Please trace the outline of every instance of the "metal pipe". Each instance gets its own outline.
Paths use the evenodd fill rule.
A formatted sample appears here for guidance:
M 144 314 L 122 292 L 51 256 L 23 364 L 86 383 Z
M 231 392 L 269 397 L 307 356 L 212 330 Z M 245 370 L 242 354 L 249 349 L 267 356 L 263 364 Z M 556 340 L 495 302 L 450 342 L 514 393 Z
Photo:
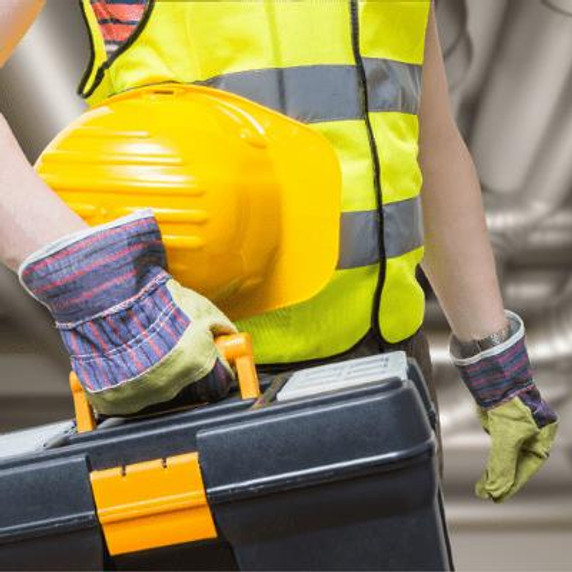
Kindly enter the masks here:
M 527 344 L 531 361 L 539 367 L 557 362 L 563 362 L 572 363 L 572 296 L 569 295 L 558 304 L 544 309 L 542 317 L 527 326 Z
M 556 212 L 566 201 L 572 188 L 572 110 L 568 105 L 566 110 L 560 109 L 550 130 L 550 134 L 517 199 L 512 196 L 490 194 L 485 194 L 485 205 L 487 212 L 487 224 L 495 252 L 505 259 L 528 248 L 531 231 L 550 215 Z M 563 228 L 568 222 L 561 214 L 560 219 L 548 221 L 544 228 L 556 227 Z M 569 83 L 566 90 L 572 92 L 572 83 Z
M 511 23 L 497 53 L 496 60 L 490 73 L 490 78 L 478 109 L 471 140 L 471 147 L 483 184 L 488 190 L 500 193 L 510 193 L 520 190 L 538 153 L 545 141 L 545 137 L 557 103 L 562 96 L 572 65 L 572 58 L 562 56 L 572 52 L 572 0 L 560 0 L 557 10 L 553 5 L 537 0 L 515 3 L 511 15 Z
M 471 67 L 467 74 L 465 83 L 463 87 L 463 94 L 467 99 L 472 100 L 482 91 L 483 84 L 488 80 L 488 75 L 491 62 L 495 55 L 495 51 L 504 26 L 508 0 L 481 0 L 477 2 L 471 1 L 465 2 L 467 10 L 467 23 L 468 33 L 473 49 L 472 54 Z
M 467 33 L 471 50 L 469 64 L 464 77 L 462 85 L 452 94 L 452 104 L 458 124 L 463 134 L 470 133 L 474 112 L 475 104 L 484 84 L 488 79 L 487 74 L 505 21 L 504 17 L 508 4 L 508 0 L 480 0 L 476 2 L 465 2 L 467 13 Z
M 522 247 L 512 253 L 510 260 L 512 266 L 541 269 L 550 268 L 558 268 L 568 271 L 572 270 L 572 208 L 567 208 L 559 211 L 547 218 L 527 236 Z
M 51 139 L 85 109 L 86 105 L 75 93 L 76 87 L 89 60 L 89 43 L 78 3 L 67 0 L 50 0 L 6 65 L 0 72 L 0 108 L 17 134 L 20 144 L 31 162 L 35 161 L 40 152 Z
M 471 64 L 472 54 L 471 41 L 467 31 L 467 8 L 464 0 L 443 0 L 437 4 L 436 15 L 440 32 L 440 37 L 450 90 L 452 99 L 455 99 L 456 93 L 463 84 Z
M 508 275 L 503 287 L 504 299 L 506 307 L 522 315 L 524 319 L 545 307 L 547 300 L 554 300 L 558 298 L 569 281 L 569 271 L 557 269 L 535 269 L 512 270 Z

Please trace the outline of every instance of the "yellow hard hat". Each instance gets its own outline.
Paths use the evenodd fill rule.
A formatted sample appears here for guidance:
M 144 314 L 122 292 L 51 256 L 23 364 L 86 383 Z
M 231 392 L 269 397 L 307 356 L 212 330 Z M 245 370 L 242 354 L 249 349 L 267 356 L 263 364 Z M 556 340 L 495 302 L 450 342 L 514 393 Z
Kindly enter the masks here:
M 325 286 L 334 272 L 338 259 L 341 180 L 340 168 L 335 152 L 325 137 L 301 123 L 238 96 L 204 87 L 169 84 L 139 89 L 115 96 L 82 115 L 51 142 L 37 162 L 37 172 L 88 224 L 97 225 L 146 207 L 152 208 L 160 225 L 168 254 L 169 270 L 181 283 L 208 297 L 235 320 L 307 300 Z

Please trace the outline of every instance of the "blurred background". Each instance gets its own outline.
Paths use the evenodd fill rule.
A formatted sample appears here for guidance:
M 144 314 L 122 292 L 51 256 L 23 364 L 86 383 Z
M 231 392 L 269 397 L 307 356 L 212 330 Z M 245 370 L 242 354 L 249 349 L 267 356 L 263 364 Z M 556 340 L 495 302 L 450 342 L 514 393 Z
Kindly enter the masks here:
M 528 345 L 539 386 L 562 417 L 558 445 L 544 469 L 522 493 L 504 505 L 492 505 L 473 498 L 473 487 L 485 464 L 488 441 L 475 418 L 473 402 L 447 359 L 448 326 L 433 296 L 428 298 L 427 325 L 439 388 L 446 463 L 445 486 L 447 513 L 458 570 L 572 570 L 572 233 L 572 0 L 439 0 L 437 10 L 453 105 L 459 126 L 473 154 L 482 183 L 490 233 L 495 248 L 506 306 L 520 313 L 526 321 Z M 74 90 L 88 61 L 88 41 L 76 0 L 49 0 L 40 18 L 0 74 L 0 111 L 6 116 L 30 160 L 34 161 L 48 141 L 85 108 Z M 22 290 L 9 272 L 0 268 L 0 432 L 70 417 L 72 412 L 67 382 L 68 363 L 49 318 Z

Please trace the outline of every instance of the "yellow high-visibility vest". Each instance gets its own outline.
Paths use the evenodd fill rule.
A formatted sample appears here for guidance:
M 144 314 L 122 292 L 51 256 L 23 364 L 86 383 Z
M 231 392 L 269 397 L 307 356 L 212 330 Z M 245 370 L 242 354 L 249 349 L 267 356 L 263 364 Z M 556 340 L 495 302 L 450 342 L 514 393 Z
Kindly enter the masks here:
M 330 140 L 340 160 L 343 179 L 340 249 L 338 267 L 330 283 L 314 297 L 302 303 L 240 321 L 238 328 L 252 333 L 258 363 L 288 363 L 332 356 L 350 349 L 371 330 L 386 344 L 401 342 L 415 334 L 423 322 L 424 293 L 416 278 L 416 269 L 424 254 L 420 194 L 422 178 L 418 162 L 418 115 L 426 30 L 431 0 L 188 0 L 184 1 L 152 0 L 82 0 L 94 54 L 79 91 L 93 105 L 112 95 L 141 86 L 171 82 L 201 84 L 234 92 L 309 124 Z M 127 19 L 129 6 L 138 5 L 143 14 L 136 23 L 106 18 L 100 6 L 125 4 Z M 109 39 L 112 27 L 120 41 Z

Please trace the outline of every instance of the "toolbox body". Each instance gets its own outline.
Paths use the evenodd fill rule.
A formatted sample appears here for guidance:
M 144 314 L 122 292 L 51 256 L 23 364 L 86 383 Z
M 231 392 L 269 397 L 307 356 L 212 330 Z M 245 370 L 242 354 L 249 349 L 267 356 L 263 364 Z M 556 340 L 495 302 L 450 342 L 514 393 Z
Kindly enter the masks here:
M 0 569 L 41 569 L 320 570 L 449 570 L 451 565 L 435 461 L 434 413 L 417 365 L 410 359 L 408 380 L 393 379 L 282 402 L 273 399 L 260 407 L 235 395 L 217 404 L 147 419 L 104 424 L 91 433 L 69 433 L 51 448 L 36 453 L 11 456 L 0 461 Z M 190 471 L 197 467 L 199 484 L 192 494 L 166 488 L 186 480 L 172 477 L 176 471 Z M 125 488 L 132 500 L 115 502 L 108 492 L 111 485 Z M 146 534 L 153 541 L 156 530 L 157 544 L 143 548 Z

